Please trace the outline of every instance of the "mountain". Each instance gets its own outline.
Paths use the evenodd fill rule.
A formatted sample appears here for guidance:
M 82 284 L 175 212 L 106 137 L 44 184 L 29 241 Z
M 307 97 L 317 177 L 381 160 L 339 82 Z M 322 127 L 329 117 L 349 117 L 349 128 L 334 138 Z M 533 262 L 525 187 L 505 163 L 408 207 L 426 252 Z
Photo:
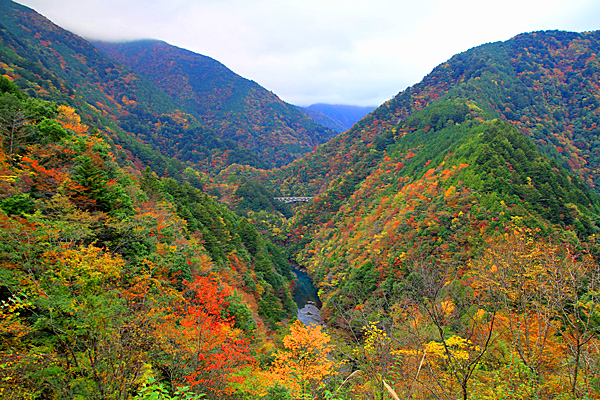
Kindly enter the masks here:
M 353 124 L 357 122 L 376 108 L 374 107 L 364 107 L 348 105 L 335 105 L 319 103 L 320 104 L 314 104 L 307 107 L 299 107 L 304 113 L 320 124 L 334 130 L 339 133 L 343 132 L 351 128 Z
M 600 122 L 600 105 L 597 91 L 600 73 L 595 56 L 600 50 L 600 32 L 577 33 L 556 31 L 522 34 L 508 41 L 483 45 L 457 55 L 436 68 L 419 83 L 408 88 L 361 120 L 350 129 L 314 151 L 308 156 L 276 172 L 274 181 L 284 194 L 316 196 L 316 200 L 310 205 L 318 215 L 302 216 L 304 229 L 314 229 L 321 222 L 335 221 L 338 212 L 357 200 L 358 193 L 375 172 L 388 170 L 386 176 L 396 185 L 396 190 L 420 179 L 430 169 L 438 168 L 450 156 L 457 165 L 473 161 L 456 159 L 455 145 L 470 140 L 466 129 L 462 134 L 451 133 L 456 129 L 463 130 L 465 121 L 474 124 L 498 120 L 497 130 L 507 133 L 517 129 L 522 136 L 536 145 L 536 156 L 549 159 L 555 172 L 564 169 L 577 178 L 568 178 L 584 196 L 576 201 L 559 189 L 551 182 L 540 182 L 533 193 L 515 189 L 513 193 L 519 200 L 536 203 L 537 214 L 542 211 L 539 201 L 549 204 L 551 198 L 555 198 L 564 210 L 559 213 L 544 211 L 541 218 L 569 229 L 573 222 L 569 216 L 577 212 L 565 213 L 568 203 L 589 207 L 598 168 L 596 133 Z M 503 177 L 490 192 L 511 192 L 509 188 L 527 177 L 516 179 L 510 176 L 525 160 L 521 154 L 518 160 L 508 160 L 506 155 L 488 154 L 494 160 L 497 170 L 489 172 Z M 375 198 L 382 196 L 384 189 L 376 185 L 373 189 Z M 472 151 L 484 151 L 487 147 L 484 142 Z M 399 163 L 391 171 L 385 166 L 392 162 Z M 312 235 L 305 235 L 302 246 L 310 241 Z M 590 233 L 589 227 L 579 231 L 584 235 Z M 509 170 L 501 173 L 504 162 Z M 403 177 L 403 171 L 409 171 L 411 175 Z M 483 188 L 469 189 L 481 193 Z M 590 211 L 596 220 L 594 206 Z M 544 179 L 551 179 L 547 170 Z M 489 180 L 484 175 L 480 181 Z
M 405 397 L 414 395 L 414 378 L 425 362 L 433 368 L 424 382 L 441 378 L 443 367 L 462 371 L 440 384 L 419 386 L 422 393 L 452 394 L 466 398 L 488 379 L 502 385 L 479 361 L 490 356 L 505 373 L 516 358 L 532 363 L 533 355 L 510 350 L 526 344 L 521 335 L 533 329 L 547 329 L 552 346 L 573 346 L 573 342 L 564 334 L 579 311 L 571 305 L 580 294 L 596 307 L 600 302 L 594 288 L 598 279 L 597 234 L 600 229 L 600 203 L 597 193 L 598 150 L 595 146 L 600 114 L 598 91 L 600 76 L 596 55 L 600 50 L 600 31 L 583 33 L 548 31 L 519 35 L 507 41 L 483 45 L 457 55 L 436 68 L 419 83 L 403 91 L 331 141 L 273 174 L 273 182 L 284 194 L 311 196 L 315 199 L 298 209 L 289 226 L 287 247 L 297 254 L 296 260 L 307 269 L 318 287 L 327 321 L 348 335 L 347 346 L 364 346 L 364 356 L 352 359 L 363 368 L 373 365 L 366 347 L 376 339 L 384 347 L 376 351 L 379 369 L 408 368 L 393 387 Z M 543 381 L 531 385 L 514 376 L 509 383 L 551 398 L 565 392 L 585 391 L 585 384 L 560 379 L 550 362 L 528 370 Z M 571 330 L 569 334 L 598 338 L 596 317 L 589 314 L 585 324 Z M 562 358 L 571 370 L 560 369 L 572 378 L 579 365 L 570 361 L 580 352 L 556 351 L 554 359 Z M 425 361 L 439 344 L 438 362 Z M 457 365 L 447 361 L 453 357 L 465 357 Z M 560 308 L 565 319 L 553 319 Z M 579 295 L 565 295 L 575 286 Z M 576 270 L 579 278 L 565 278 Z M 349 338 L 366 334 L 365 340 Z M 392 349 L 397 353 L 383 361 Z M 555 378 L 558 386 L 548 383 Z
M 109 142 L 120 147 L 113 148 L 120 161 L 149 165 L 161 176 L 167 173 L 173 177 L 180 176 L 185 167 L 181 160 L 195 164 L 199 168 L 210 170 L 217 168 L 227 163 L 229 157 L 259 166 L 263 166 L 255 155 L 231 142 L 225 142 L 216 137 L 214 133 L 204 127 L 191 114 L 182 112 L 180 106 L 169 96 L 150 82 L 122 65 L 114 62 L 85 40 L 57 26 L 31 9 L 7 0 L 0 0 L 0 72 L 18 85 L 31 96 L 72 106 L 77 110 L 86 124 L 104 133 Z M 196 148 L 190 148 L 189 142 L 196 144 Z
M 508 121 L 533 140 L 542 152 L 584 180 L 589 187 L 595 187 L 599 160 L 596 147 L 600 142 L 596 141 L 598 121 L 597 91 L 599 72 L 596 54 L 600 35 L 599 31 L 583 33 L 548 31 L 520 35 L 508 41 L 487 44 L 459 54 L 437 67 L 420 82 L 400 93 L 360 121 L 351 129 L 319 148 L 310 157 L 290 165 L 284 192 L 313 195 L 325 190 L 326 184 L 340 173 L 350 170 L 358 158 L 368 153 L 368 145 L 373 144 L 382 133 L 394 129 L 402 135 L 406 132 L 399 123 L 416 112 L 438 101 L 450 99 L 459 99 L 471 101 L 496 118 Z
M 107 58 L 86 41 L 57 26 L 31 9 L 7 0 L 2 0 L 0 14 L 1 38 L 2 74 L 7 76 L 31 96 L 51 100 L 57 100 L 84 110 L 83 117 L 92 122 L 97 122 L 104 117 L 110 116 L 109 120 L 118 118 L 131 101 L 149 109 L 154 109 L 159 113 L 166 113 L 175 107 L 175 102 L 161 91 L 124 67 Z
M 334 133 L 315 123 L 293 107 L 284 103 L 274 95 L 252 82 L 235 75 L 216 61 L 163 44 L 163 51 L 172 51 L 180 56 L 185 69 L 199 60 L 209 60 L 207 74 L 215 73 L 210 79 L 202 81 L 190 79 L 198 93 L 191 95 L 183 89 L 168 93 L 137 73 L 107 57 L 87 41 L 62 29 L 32 10 L 7 0 L 2 0 L 0 13 L 2 72 L 30 94 L 43 99 L 69 104 L 79 110 L 85 122 L 102 130 L 108 126 L 113 141 L 122 147 L 123 156 L 151 166 L 159 174 L 180 175 L 185 167 L 180 162 L 188 163 L 207 173 L 216 172 L 230 164 L 247 164 L 262 168 L 269 168 L 295 159 L 331 137 Z M 227 117 L 237 121 L 236 129 L 232 129 Z M 214 102 L 207 103 L 204 98 L 211 98 Z M 207 109 L 208 104 L 213 104 L 214 110 Z M 169 77 L 174 82 L 179 74 Z M 192 64 L 183 63 L 188 57 Z M 209 88 L 210 94 L 200 91 Z M 167 157 L 164 161 L 159 153 Z
M 202 123 L 216 132 L 220 138 L 232 140 L 238 144 L 252 150 L 269 166 L 280 166 L 300 157 L 331 138 L 336 133 L 317 124 L 294 107 L 282 101 L 274 94 L 254 82 L 239 76 L 214 59 L 155 40 L 144 40 L 126 43 L 117 43 L 95 42 L 94 45 L 100 49 L 111 58 L 126 65 L 158 86 L 200 119 Z
M 460 53 L 337 136 L 289 165 L 270 170 L 253 168 L 266 160 L 218 133 L 195 112 L 144 77 L 107 58 L 80 38 L 70 35 L 27 8 L 0 0 L 0 67 L 0 390 L 6 398 L 262 398 L 268 400 L 298 398 L 537 398 L 598 398 L 600 387 L 600 250 L 600 202 L 597 192 L 597 147 L 600 32 L 577 33 L 554 31 L 528 33 Z M 290 259 L 310 273 L 322 301 L 327 330 L 293 322 L 295 307 L 290 296 L 295 284 Z M 285 195 L 304 195 L 311 200 L 292 209 L 272 201 L 276 190 Z M 200 58 L 162 44 L 181 67 L 184 56 L 196 63 Z M 231 165 L 232 155 L 253 161 Z

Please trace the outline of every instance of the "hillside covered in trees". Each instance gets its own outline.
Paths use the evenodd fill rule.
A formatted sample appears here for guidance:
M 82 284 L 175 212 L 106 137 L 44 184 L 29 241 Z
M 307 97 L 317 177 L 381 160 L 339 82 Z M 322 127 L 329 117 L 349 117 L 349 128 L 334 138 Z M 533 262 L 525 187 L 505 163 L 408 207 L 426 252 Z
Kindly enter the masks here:
M 453 57 L 341 134 L 297 161 L 276 169 L 263 168 L 267 159 L 219 131 L 228 118 L 244 132 L 246 96 L 235 107 L 226 94 L 214 94 L 224 119 L 208 121 L 197 110 L 210 108 L 210 101 L 198 102 L 204 80 L 185 86 L 190 64 L 207 60 L 160 42 L 140 43 L 180 57 L 172 81 L 181 97 L 101 54 L 96 48 L 24 7 L 0 0 L 0 397 L 12 399 L 328 399 L 600 399 L 600 203 L 597 193 L 597 136 L 600 33 L 536 32 L 477 47 Z M 325 326 L 305 326 L 297 320 L 292 295 L 296 281 L 291 265 L 308 270 L 319 291 Z M 312 196 L 311 202 L 290 207 L 272 200 L 282 195 Z M 229 73 L 210 61 L 217 81 Z
M 159 53 L 149 52 L 143 60 L 172 57 L 180 60 L 175 69 L 169 70 L 167 65 L 148 65 L 159 75 L 144 75 L 147 70 L 141 67 L 139 73 L 109 58 L 87 41 L 57 26 L 32 10 L 8 0 L 2 0 L 0 9 L 2 73 L 13 79 L 32 96 L 67 104 L 81 110 L 82 117 L 87 124 L 111 127 L 111 140 L 144 164 L 152 164 L 153 170 L 162 176 L 167 168 L 171 167 L 168 174 L 181 173 L 181 162 L 192 164 L 199 170 L 213 172 L 235 163 L 268 169 L 294 160 L 330 138 L 335 133 L 315 123 L 294 107 L 286 104 L 270 92 L 255 83 L 240 77 L 214 60 L 159 42 L 145 42 L 130 44 L 136 49 L 146 44 L 159 46 Z M 165 165 L 157 156 L 158 152 L 174 160 Z M 165 85 L 157 76 L 169 76 L 169 85 Z M 173 77 L 185 77 L 185 81 L 178 81 Z M 183 82 L 191 86 L 182 87 Z
M 520 35 L 508 41 L 483 45 L 458 55 L 433 70 L 423 81 L 395 96 L 349 130 L 298 161 L 275 172 L 271 178 L 284 194 L 316 196 L 312 202 L 300 208 L 289 222 L 288 248 L 294 249 L 299 264 L 307 268 L 317 284 L 328 324 L 339 329 L 348 347 L 369 345 L 370 326 L 382 347 L 352 359 L 359 371 L 372 371 L 371 378 L 385 394 L 383 378 L 402 395 L 500 398 L 500 393 L 517 398 L 551 398 L 568 393 L 575 397 L 598 392 L 598 286 L 597 239 L 599 208 L 595 185 L 594 144 L 599 75 L 594 62 L 600 47 L 598 32 L 580 34 L 550 31 Z M 256 174 L 255 179 L 270 182 Z
M 143 171 L 120 168 L 101 132 L 91 132 L 71 107 L 25 97 L 17 86 L 2 76 L 0 101 L 2 145 L 0 159 L 2 194 L 0 220 L 0 240 L 2 296 L 2 394 L 16 399 L 42 395 L 52 398 L 127 398 L 155 371 L 162 371 L 178 382 L 192 381 L 213 387 L 215 394 L 220 392 L 234 366 L 260 351 L 260 335 L 296 313 L 289 286 L 294 277 L 280 249 L 261 235 L 247 219 L 238 217 L 197 188 L 166 178 L 160 179 L 148 168 Z M 214 372 L 223 375 L 224 383 L 213 376 Z M 207 342 L 193 337 L 206 334 Z M 202 353 L 203 360 L 193 359 Z
M 115 60 L 126 65 L 152 82 L 175 99 L 188 110 L 192 110 L 206 126 L 212 129 L 218 137 L 230 140 L 254 152 L 263 162 L 264 166 L 280 166 L 300 157 L 331 138 L 336 133 L 317 124 L 294 107 L 281 101 L 276 95 L 252 81 L 242 78 L 215 60 L 159 41 L 146 40 L 126 43 L 95 42 L 94 45 Z

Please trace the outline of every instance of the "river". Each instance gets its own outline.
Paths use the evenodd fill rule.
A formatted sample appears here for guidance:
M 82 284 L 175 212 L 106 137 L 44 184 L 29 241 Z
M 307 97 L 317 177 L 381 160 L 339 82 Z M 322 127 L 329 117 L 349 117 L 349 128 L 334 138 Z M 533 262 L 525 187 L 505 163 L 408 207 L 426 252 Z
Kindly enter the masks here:
M 321 301 L 317 292 L 317 288 L 314 286 L 307 273 L 295 267 L 293 271 L 296 276 L 296 286 L 294 292 L 294 302 L 298 307 L 298 320 L 306 325 L 313 324 L 322 324 L 323 320 L 320 310 L 322 306 Z
M 318 292 L 316 288 L 312 283 L 307 273 L 297 268 L 293 268 L 293 272 L 296 277 L 295 288 L 293 295 L 293 299 L 298 308 L 297 318 L 306 325 L 313 324 L 322 324 L 322 319 L 320 311 L 322 304 L 318 296 Z

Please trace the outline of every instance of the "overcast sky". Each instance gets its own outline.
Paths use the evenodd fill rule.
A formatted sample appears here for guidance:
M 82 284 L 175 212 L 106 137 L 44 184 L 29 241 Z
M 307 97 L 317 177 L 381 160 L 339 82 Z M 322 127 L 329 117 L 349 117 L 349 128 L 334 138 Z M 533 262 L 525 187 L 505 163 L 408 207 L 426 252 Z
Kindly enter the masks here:
M 154 38 L 216 59 L 241 76 L 254 80 L 289 103 L 304 106 L 318 102 L 338 104 L 379 105 L 407 87 L 418 82 L 436 66 L 458 53 L 488 42 L 508 40 L 519 33 L 550 29 L 570 30 L 580 32 L 600 29 L 600 0 L 506 0 L 502 1 L 472 0 L 169 0 L 16 0 L 39 12 L 60 26 L 88 39 L 123 40 Z

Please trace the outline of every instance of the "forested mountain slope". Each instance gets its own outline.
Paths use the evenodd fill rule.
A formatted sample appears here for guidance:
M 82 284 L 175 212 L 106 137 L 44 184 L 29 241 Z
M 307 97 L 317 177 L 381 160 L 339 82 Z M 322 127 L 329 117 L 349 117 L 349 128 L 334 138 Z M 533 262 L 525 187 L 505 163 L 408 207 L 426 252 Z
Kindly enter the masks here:
M 411 127 L 405 134 L 395 135 L 394 129 L 382 133 L 372 147 L 371 158 L 355 166 L 365 178 L 352 181 L 352 171 L 334 181 L 327 190 L 295 216 L 290 227 L 289 247 L 298 250 L 297 260 L 314 276 L 329 324 L 344 332 L 347 345 L 354 349 L 349 358 L 362 370 L 373 368 L 370 382 L 376 382 L 382 368 L 398 393 L 448 393 L 465 398 L 495 391 L 489 385 L 509 393 L 520 390 L 541 398 L 553 398 L 562 393 L 597 393 L 600 366 L 597 361 L 600 274 L 597 236 L 600 218 L 599 198 L 577 177 L 573 177 L 554 160 L 546 158 L 528 137 L 510 123 L 493 117 L 474 103 L 455 100 L 434 103 L 400 122 L 398 129 Z M 523 376 L 511 375 L 512 364 L 517 358 L 526 370 Z M 578 378 L 581 369 L 587 369 L 591 374 Z M 419 372 L 424 377 L 416 383 L 412 380 Z M 375 339 L 379 345 L 369 348 Z
M 288 247 L 297 251 L 297 261 L 311 273 L 317 285 L 329 323 L 344 332 L 347 346 L 363 346 L 349 357 L 362 371 L 372 369 L 372 383 L 382 371 L 407 398 L 414 391 L 442 396 L 469 398 L 472 393 L 494 398 L 488 390 L 490 381 L 504 393 L 528 392 L 523 398 L 550 398 L 569 391 L 571 397 L 597 391 L 600 369 L 597 360 L 600 277 L 597 236 L 600 224 L 600 203 L 595 191 L 594 142 L 600 104 L 596 103 L 600 76 L 596 66 L 599 33 L 540 32 L 521 35 L 506 42 L 483 45 L 456 56 L 432 71 L 424 80 L 390 100 L 354 126 L 304 158 L 276 172 L 275 181 L 286 193 L 317 196 L 299 210 L 289 224 Z M 509 372 L 516 358 L 528 372 L 519 377 Z M 588 368 L 590 375 L 581 377 L 581 368 Z
M 581 33 L 556 31 L 523 34 L 504 42 L 486 44 L 459 54 L 437 67 L 420 82 L 408 88 L 367 116 L 352 129 L 315 151 L 313 155 L 291 165 L 288 172 L 281 175 L 284 182 L 282 190 L 300 194 L 315 194 L 325 189 L 328 183 L 341 172 L 348 172 L 358 159 L 365 158 L 372 149 L 366 149 L 384 131 L 394 129 L 400 134 L 405 132 L 399 122 L 430 104 L 443 100 L 453 99 L 470 100 L 497 118 L 509 121 L 533 140 L 543 153 L 556 159 L 560 164 L 581 177 L 589 187 L 594 187 L 599 165 L 597 144 L 599 110 L 598 95 L 600 69 L 596 56 L 600 49 L 600 31 Z
M 113 59 L 126 65 L 151 81 L 198 116 L 203 123 L 214 130 L 219 137 L 229 139 L 255 152 L 268 167 L 284 165 L 300 157 L 331 138 L 336 133 L 316 123 L 294 107 L 282 101 L 275 95 L 254 82 L 239 76 L 214 59 L 155 40 L 145 40 L 126 43 L 117 43 L 95 42 L 95 45 Z
M 185 166 L 180 160 L 188 161 L 206 169 L 220 168 L 227 164 L 227 157 L 237 156 L 252 164 L 260 165 L 260 161 L 245 149 L 240 149 L 234 144 L 221 141 L 209 130 L 201 126 L 191 115 L 183 113 L 174 100 L 147 80 L 105 56 L 85 40 L 62 29 L 34 11 L 7 0 L 2 0 L 0 12 L 1 35 L 0 48 L 0 71 L 32 96 L 72 106 L 79 111 L 85 123 L 96 129 L 104 131 L 111 142 L 122 147 L 116 148 L 118 159 L 149 165 L 162 176 L 165 172 L 172 176 L 182 172 Z M 186 149 L 179 143 L 182 137 L 197 143 L 196 149 Z M 144 125 L 142 131 L 134 133 L 129 129 L 131 124 Z M 179 160 L 164 158 L 160 152 L 169 157 L 178 157 Z
M 425 215 L 432 202 L 450 188 L 492 208 L 477 214 L 486 228 L 474 235 L 480 237 L 509 222 L 504 211 L 502 224 L 492 223 L 500 217 L 491 215 L 496 208 L 482 199 L 491 196 L 507 206 L 515 216 L 537 221 L 536 226 L 549 224 L 559 230 L 573 231 L 583 239 L 597 231 L 598 205 L 593 189 L 595 172 L 589 165 L 595 162 L 594 144 L 597 120 L 600 116 L 600 103 L 596 103 L 600 71 L 596 67 L 595 55 L 600 46 L 600 32 L 578 33 L 551 31 L 520 35 L 506 42 L 487 44 L 458 55 L 436 68 L 418 84 L 407 89 L 360 121 L 350 130 L 317 149 L 307 157 L 278 171 L 275 181 L 285 193 L 317 196 L 296 218 L 291 229 L 293 240 L 299 240 L 299 247 L 314 271 L 321 270 L 320 280 L 332 274 L 328 266 L 336 269 L 349 262 L 349 270 L 368 259 L 373 248 L 349 243 L 342 226 L 351 220 L 349 235 L 359 235 L 371 242 L 385 224 L 378 214 L 365 218 L 371 212 L 386 214 L 394 210 L 395 229 Z M 429 222 L 417 228 L 418 238 L 423 235 L 433 242 L 463 243 L 455 238 L 437 236 L 440 232 L 449 233 L 457 211 L 442 230 L 438 225 L 441 220 L 435 216 L 435 234 L 430 238 Z M 415 185 L 426 191 L 433 190 L 429 197 L 422 193 L 417 197 L 428 205 L 415 214 L 396 214 L 405 207 L 414 210 L 415 199 L 408 201 L 406 189 L 415 195 Z M 385 254 L 399 244 L 397 235 L 394 240 L 382 246 L 380 253 Z M 387 255 L 373 264 L 378 268 L 391 263 Z M 333 232 L 340 232 L 342 243 L 331 242 Z M 398 254 L 408 253 L 415 242 L 400 250 Z M 395 208 L 391 201 L 401 195 L 402 201 Z M 355 260 L 348 254 L 353 251 L 362 254 Z M 458 246 L 459 252 L 468 252 L 464 246 Z M 366 225 L 359 229 L 356 218 Z M 340 252 L 344 255 L 340 264 L 337 257 Z
M 1 393 L 8 398 L 128 398 L 145 386 L 156 373 L 168 377 L 169 383 L 188 384 L 217 397 L 229 391 L 238 367 L 250 367 L 255 356 L 262 351 L 266 329 L 277 329 L 282 320 L 295 316 L 296 307 L 291 298 L 290 282 L 294 277 L 281 250 L 263 237 L 249 221 L 232 213 L 200 190 L 169 178 L 160 179 L 148 168 L 144 171 L 120 168 L 100 132 L 91 132 L 71 107 L 28 97 L 13 83 L 0 76 L 0 305 L 0 359 Z
M 315 123 L 295 108 L 284 103 L 271 93 L 252 82 L 239 77 L 213 60 L 203 80 L 192 82 L 213 82 L 211 88 L 223 95 L 225 100 L 203 93 L 191 96 L 189 90 L 173 91 L 173 87 L 159 88 L 148 79 L 107 57 L 88 42 L 62 29 L 34 11 L 8 0 L 2 0 L 0 14 L 1 34 L 0 51 L 2 72 L 33 96 L 71 105 L 80 111 L 85 122 L 99 129 L 109 128 L 110 139 L 124 149 L 123 158 L 137 159 L 161 175 L 181 175 L 186 162 L 207 173 L 217 172 L 228 165 L 238 163 L 266 169 L 295 159 L 329 138 L 334 133 Z M 169 82 L 175 82 L 179 75 L 169 77 Z M 268 145 L 260 136 L 268 136 Z M 162 159 L 158 152 L 172 160 Z M 233 125 L 244 129 L 233 129 Z M 181 70 L 171 72 L 182 74 Z M 228 119 L 237 121 L 234 125 Z
M 364 179 L 352 183 L 350 174 L 338 180 L 296 216 L 297 226 L 291 237 L 299 242 L 303 259 L 324 285 L 340 271 L 348 272 L 368 261 L 377 273 L 376 283 L 381 284 L 390 276 L 389 285 L 398 279 L 395 273 L 422 258 L 434 259 L 440 257 L 462 265 L 482 244 L 485 237 L 510 224 L 513 218 L 518 218 L 527 226 L 539 228 L 546 234 L 565 231 L 584 239 L 598 231 L 600 204 L 595 194 L 578 178 L 572 178 L 555 160 L 544 157 L 530 140 L 508 122 L 485 117 L 485 112 L 473 104 L 450 101 L 428 106 L 402 122 L 416 129 L 394 139 L 391 131 L 379 137 L 389 139 L 388 145 L 375 151 L 381 158 L 367 160 L 375 166 L 364 169 Z M 357 291 L 341 289 L 339 293 L 345 295 Z M 343 275 L 348 282 L 353 281 L 350 275 Z M 328 289 L 323 289 L 323 296 L 327 298 Z M 441 121 L 438 128 L 431 127 Z

